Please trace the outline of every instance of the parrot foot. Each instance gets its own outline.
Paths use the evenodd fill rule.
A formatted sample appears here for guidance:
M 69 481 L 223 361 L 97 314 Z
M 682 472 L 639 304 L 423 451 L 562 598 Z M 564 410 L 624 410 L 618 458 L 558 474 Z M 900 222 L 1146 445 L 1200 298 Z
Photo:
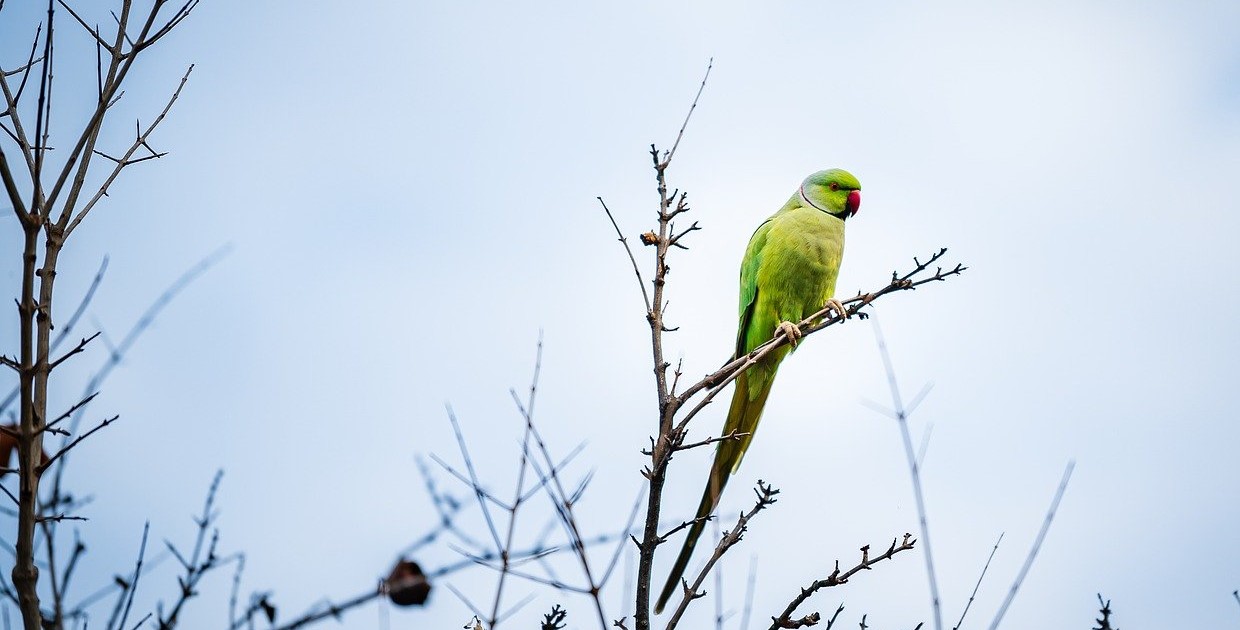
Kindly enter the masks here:
M 781 321 L 777 327 L 777 331 L 783 334 L 788 340 L 791 346 L 795 348 L 799 339 L 802 337 L 802 333 L 797 325 L 788 321 Z
M 827 301 L 825 306 L 829 311 L 834 310 L 839 316 L 840 320 L 846 319 L 850 316 L 848 311 L 839 300 L 832 298 Z

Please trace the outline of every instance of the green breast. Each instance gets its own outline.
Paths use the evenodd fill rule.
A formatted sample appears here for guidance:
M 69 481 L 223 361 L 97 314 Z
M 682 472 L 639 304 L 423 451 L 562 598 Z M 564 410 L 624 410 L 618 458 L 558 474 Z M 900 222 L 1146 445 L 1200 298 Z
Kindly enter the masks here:
M 761 226 L 752 239 L 746 257 L 749 262 L 742 274 L 742 328 L 738 338 L 738 352 L 748 352 L 771 338 L 780 321 L 798 322 L 821 308 L 833 294 L 843 251 L 844 221 L 816 210 L 798 207 L 785 207 Z M 769 367 L 772 371 L 786 353 L 786 349 L 768 356 Z M 750 303 L 746 298 L 744 286 L 751 281 L 754 288 Z
M 818 310 L 833 295 L 844 248 L 844 220 L 813 209 L 798 208 L 781 213 L 774 220 L 758 271 L 758 286 L 765 291 L 772 300 L 770 306 L 779 320 L 798 321 Z

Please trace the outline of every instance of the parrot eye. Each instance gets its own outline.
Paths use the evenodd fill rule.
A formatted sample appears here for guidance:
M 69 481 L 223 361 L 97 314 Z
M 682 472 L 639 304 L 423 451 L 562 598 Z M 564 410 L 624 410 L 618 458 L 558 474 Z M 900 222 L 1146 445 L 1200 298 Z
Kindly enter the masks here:
M 833 182 L 830 182 L 828 186 L 831 191 L 837 191 L 839 187 L 837 183 Z

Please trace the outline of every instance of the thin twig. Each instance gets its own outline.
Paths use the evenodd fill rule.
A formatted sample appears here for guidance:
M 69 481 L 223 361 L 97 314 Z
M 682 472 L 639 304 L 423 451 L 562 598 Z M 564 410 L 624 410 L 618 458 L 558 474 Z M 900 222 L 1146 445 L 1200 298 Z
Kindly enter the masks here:
M 491 495 L 483 490 L 474 467 L 473 460 L 469 453 L 459 422 L 451 406 L 447 406 L 446 411 L 454 432 L 455 437 L 469 476 L 468 482 L 473 489 L 476 498 L 479 504 L 496 550 L 501 550 L 503 546 L 496 526 L 488 508 L 486 498 Z M 498 503 L 498 499 L 491 498 Z
M 73 313 L 68 320 L 59 326 L 60 330 L 49 349 L 55 351 L 60 345 L 71 333 L 79 320 L 91 303 L 102 281 L 109 264 L 109 256 L 104 256 L 97 271 L 86 292 Z
M 682 522 L 666 532 L 659 537 L 658 543 L 662 544 L 672 537 L 677 533 L 682 530 L 697 524 L 706 522 L 716 519 L 712 513 L 704 516 L 694 518 Z
M 626 546 L 626 539 L 632 535 L 633 529 L 637 516 L 640 512 L 641 502 L 644 497 L 644 488 L 638 495 L 626 523 L 625 529 L 622 536 L 620 536 L 614 552 L 610 561 L 607 567 L 600 578 L 600 584 L 606 584 L 617 565 L 620 557 Z
M 239 627 L 240 623 L 236 616 L 236 610 L 238 598 L 240 590 L 242 576 L 245 566 L 245 556 L 242 552 L 236 555 L 236 568 L 234 574 L 230 591 L 229 602 L 229 612 L 230 630 L 233 630 Z
M 696 108 L 699 99 L 704 89 L 711 70 L 713 66 L 713 57 L 708 60 L 708 66 L 687 114 L 679 130 L 676 138 L 671 149 L 663 160 L 664 164 L 668 164 L 674 155 L 683 136 L 693 112 Z
M 601 628 L 607 628 L 607 618 L 600 595 L 601 583 L 595 579 L 586 547 L 582 542 L 583 537 L 573 509 L 576 499 L 584 485 L 571 494 L 566 492 L 544 440 L 527 408 L 523 413 L 527 428 L 537 449 L 549 471 L 546 475 L 550 477 L 552 482 L 544 485 L 545 492 L 561 522 L 569 539 L 589 587 L 588 592 L 592 598 Z M 537 471 L 540 467 L 537 462 L 531 459 L 530 463 Z M 538 354 L 541 358 L 541 343 Z
M 84 351 L 88 344 L 100 335 L 99 331 L 87 337 L 83 337 L 75 347 L 60 357 L 52 361 L 48 364 L 47 371 L 52 371 L 71 357 Z
M 446 564 L 426 573 L 427 578 L 437 578 L 450 575 L 470 566 L 479 565 L 493 568 L 497 566 L 493 563 L 500 558 L 499 553 L 493 551 L 477 554 L 471 554 L 457 548 L 452 548 L 463 555 L 466 559 Z M 513 564 L 521 564 L 528 560 L 536 560 L 572 549 L 568 547 L 550 546 L 543 544 L 539 544 L 528 548 L 508 551 Z M 603 534 L 582 540 L 581 544 L 588 547 L 611 543 L 625 538 L 621 532 L 617 534 Z
M 324 607 L 320 607 L 293 620 L 272 629 L 273 630 L 294 630 L 331 617 L 339 619 L 343 613 L 377 598 L 383 594 L 381 589 L 377 587 L 339 603 L 327 602 Z M 448 588 L 454 592 L 457 592 L 449 583 Z
M 738 441 L 752 434 L 751 433 L 734 430 L 728 434 L 718 437 L 704 439 L 698 442 L 677 444 L 674 448 L 675 451 L 682 451 L 709 445 L 725 441 L 737 440 Z
M 180 562 L 185 572 L 184 576 L 178 578 L 179 589 L 177 599 L 166 617 L 161 613 L 157 620 L 159 630 L 170 630 L 176 626 L 181 611 L 188 601 L 197 594 L 196 587 L 203 576 L 220 564 L 215 552 L 218 541 L 219 532 L 211 527 L 215 520 L 214 501 L 224 472 L 220 469 L 215 475 L 208 490 L 201 515 L 195 519 L 197 532 L 193 549 L 188 559 L 183 557 L 170 542 L 165 541 L 169 550 Z M 208 529 L 212 530 L 210 541 L 205 547 L 205 558 L 202 554 Z
M 1100 625 L 1096 630 L 1119 630 L 1111 627 L 1110 618 L 1112 612 L 1110 608 L 1110 600 L 1104 600 L 1100 593 L 1097 596 L 1099 602 L 1101 618 L 1095 621 Z
M 106 50 L 110 53 L 114 53 L 112 47 L 101 35 L 98 28 L 93 28 L 88 25 L 78 13 L 74 11 L 72 7 L 63 0 L 56 0 L 61 7 L 68 11 L 73 18 L 96 40 L 96 44 Z
M 149 530 L 149 522 L 145 523 L 139 552 L 132 579 L 129 582 L 123 611 L 116 628 L 122 630 L 128 617 L 142 572 L 142 566 L 144 558 Z
M 96 432 L 106 427 L 118 419 L 120 415 L 114 415 L 109 418 L 106 418 L 97 425 L 64 446 L 38 467 L 40 475 L 54 463 L 73 448 L 92 435 Z
M 612 224 L 616 232 L 619 241 L 624 248 L 632 264 L 634 272 L 639 283 L 639 287 L 642 293 L 643 302 L 648 313 L 651 309 L 651 302 L 638 264 L 625 236 L 619 227 L 612 213 L 600 195 L 598 200 Z
M 529 446 L 531 435 L 531 426 L 528 421 L 524 429 L 513 496 L 513 501 L 508 511 L 508 523 L 504 543 L 500 551 L 501 566 L 494 593 L 492 608 L 487 626 L 493 629 L 500 623 L 504 616 L 500 612 L 506 580 L 512 568 L 509 551 L 512 547 L 517 525 L 519 511 L 523 503 L 525 478 L 529 465 Z M 527 418 L 533 413 L 541 370 L 543 343 L 543 335 L 540 329 L 533 374 L 526 403 L 522 404 L 515 390 L 511 390 L 512 397 L 521 414 Z
M 891 558 L 897 553 L 912 549 L 917 541 L 907 532 L 899 542 L 894 538 L 888 550 L 878 556 L 870 558 L 868 545 L 861 548 L 862 556 L 861 561 L 849 570 L 841 572 L 837 559 L 834 570 L 828 577 L 814 581 L 809 587 L 802 588 L 799 594 L 793 598 L 779 617 L 772 617 L 772 623 L 768 630 L 778 630 L 782 628 L 799 628 L 816 624 L 821 617 L 817 613 L 794 620 L 792 616 L 798 607 L 820 589 L 846 584 L 852 576 L 862 570 L 870 570 L 874 564 Z
M 135 343 L 149 328 L 161 312 L 183 291 L 191 284 L 226 257 L 232 251 L 232 244 L 227 244 L 210 253 L 182 274 L 165 289 L 147 308 L 131 327 L 91 378 L 84 389 L 85 394 L 92 394 L 100 391 L 102 385 L 110 375 L 112 371 L 125 357 Z M 53 476 L 51 504 L 55 504 L 62 495 L 62 479 L 69 457 L 63 457 L 56 468 Z M 76 408 L 70 423 L 69 433 L 76 432 L 84 411 L 89 405 L 84 404 Z
M 779 490 L 759 480 L 754 489 L 757 498 L 753 507 L 739 517 L 735 525 L 717 544 L 710 558 L 698 573 L 692 584 L 683 583 L 684 591 L 680 602 L 667 623 L 668 628 L 675 628 L 691 601 L 705 595 L 700 589 L 706 578 L 725 553 L 742 539 L 750 520 L 764 509 L 774 504 Z
M 165 118 L 179 97 L 194 67 L 191 63 L 178 85 L 160 113 L 134 140 L 121 159 L 115 161 L 113 169 L 106 177 L 89 201 L 70 219 L 63 233 L 66 239 L 85 218 L 101 198 L 107 195 L 108 189 L 126 166 L 147 159 L 141 158 L 136 160 L 132 157 L 138 149 L 147 145 L 149 137 Z M 66 202 L 61 221 L 67 219 L 72 211 L 72 206 Z M 154 158 L 163 154 L 153 154 Z
M 878 322 L 875 320 L 873 325 L 876 339 L 886 373 L 891 394 L 894 413 L 900 432 L 915 497 L 920 530 L 923 542 L 924 555 L 932 605 L 933 616 L 936 630 L 942 630 L 942 620 L 941 603 L 929 534 L 928 519 L 917 458 L 913 449 L 911 435 L 908 425 L 908 412 L 903 404 L 891 359 Z
M 996 542 L 984 566 L 972 592 L 967 602 L 957 623 L 953 626 L 953 630 L 959 630 L 967 613 L 973 602 L 991 562 L 1002 540 L 1004 533 L 1001 533 Z
M 1075 461 L 1069 461 L 1065 469 L 1059 485 L 1049 507 L 1039 532 L 1018 574 L 990 625 L 990 630 L 995 630 L 998 626 L 1028 573 L 1037 555 L 1049 529 L 1072 474 L 1075 465 Z

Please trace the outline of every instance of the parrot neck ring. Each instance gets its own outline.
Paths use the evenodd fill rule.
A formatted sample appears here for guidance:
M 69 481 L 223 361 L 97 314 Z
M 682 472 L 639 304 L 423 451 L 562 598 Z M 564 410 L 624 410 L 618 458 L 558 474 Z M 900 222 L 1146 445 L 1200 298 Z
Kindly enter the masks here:
M 841 219 L 844 220 L 848 217 L 849 213 L 846 211 L 840 214 L 836 214 L 825 208 L 815 203 L 807 196 L 804 183 L 803 182 L 799 189 L 799 194 L 802 200 L 810 206 L 822 212 Z

